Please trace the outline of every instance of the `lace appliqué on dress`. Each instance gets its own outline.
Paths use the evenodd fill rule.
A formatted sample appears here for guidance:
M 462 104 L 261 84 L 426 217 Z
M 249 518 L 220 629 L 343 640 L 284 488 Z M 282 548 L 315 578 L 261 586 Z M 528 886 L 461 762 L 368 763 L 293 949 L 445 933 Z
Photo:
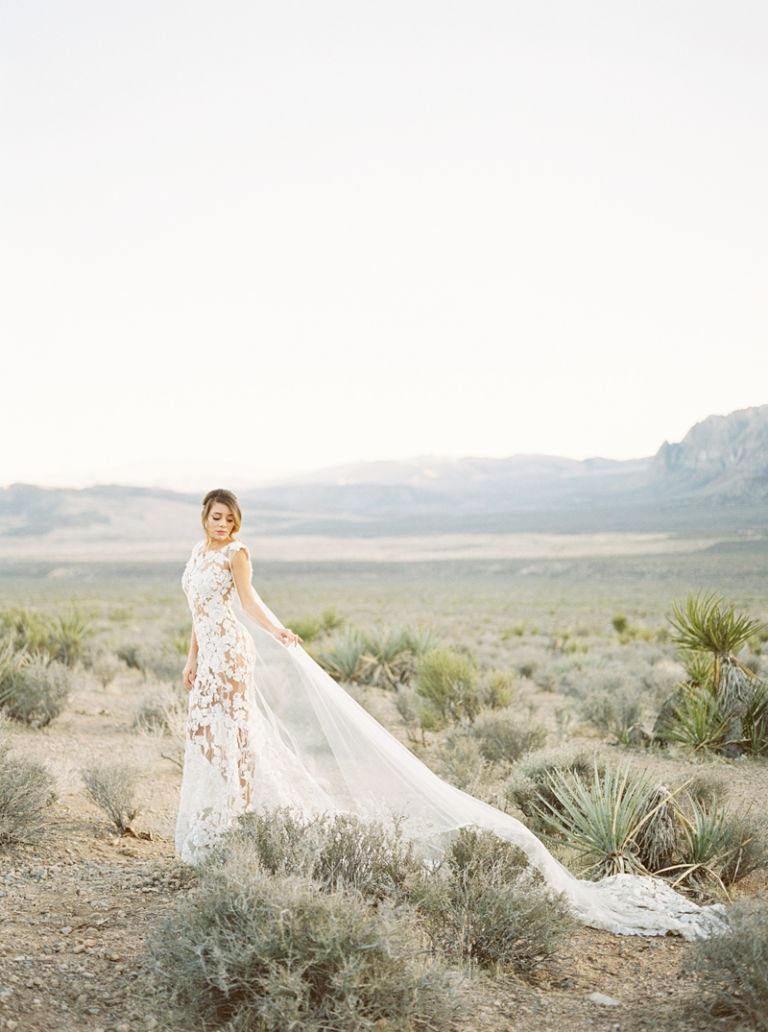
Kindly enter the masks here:
M 176 836 L 177 851 L 183 859 L 193 862 L 252 804 L 256 771 L 257 751 L 253 733 L 253 715 L 248 703 L 248 687 L 254 672 L 254 648 L 251 636 L 235 616 L 231 605 L 235 587 L 229 559 L 234 552 L 245 548 L 242 542 L 234 541 L 216 550 L 204 550 L 202 542 L 195 546 L 182 576 L 182 584 L 191 611 L 198 644 L 197 674 L 190 693 L 185 746 L 184 772 Z

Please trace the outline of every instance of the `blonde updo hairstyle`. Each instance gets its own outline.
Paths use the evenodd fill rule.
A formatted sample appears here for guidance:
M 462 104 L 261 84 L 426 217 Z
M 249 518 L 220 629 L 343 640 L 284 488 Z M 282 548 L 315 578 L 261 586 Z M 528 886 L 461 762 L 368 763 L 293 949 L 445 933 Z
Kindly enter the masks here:
M 206 494 L 202 502 L 202 508 L 201 521 L 204 532 L 207 534 L 205 523 L 213 507 L 216 503 L 227 505 L 230 509 L 234 518 L 232 534 L 234 536 L 240 529 L 242 522 L 242 515 L 237 498 L 233 492 L 225 489 L 214 489 Z

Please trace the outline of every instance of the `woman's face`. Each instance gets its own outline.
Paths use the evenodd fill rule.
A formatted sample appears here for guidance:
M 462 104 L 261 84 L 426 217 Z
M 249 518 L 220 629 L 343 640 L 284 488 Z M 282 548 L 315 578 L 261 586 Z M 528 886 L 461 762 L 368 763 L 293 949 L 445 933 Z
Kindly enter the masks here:
M 213 540 L 224 541 L 231 535 L 234 527 L 234 517 L 229 506 L 222 503 L 214 503 L 205 522 L 205 528 L 209 538 Z

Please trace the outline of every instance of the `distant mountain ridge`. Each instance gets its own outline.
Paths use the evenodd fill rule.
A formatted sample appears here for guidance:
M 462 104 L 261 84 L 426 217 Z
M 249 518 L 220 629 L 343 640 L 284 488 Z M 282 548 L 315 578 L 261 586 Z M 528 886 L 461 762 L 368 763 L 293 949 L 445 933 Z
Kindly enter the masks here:
M 768 405 L 735 411 L 727 416 L 713 415 L 694 426 L 678 444 L 664 443 L 652 462 L 651 473 L 658 482 L 681 492 L 693 491 L 708 495 L 716 494 L 729 498 L 765 497 L 768 492 Z
M 665 442 L 654 457 L 624 461 L 595 458 L 582 461 L 539 455 L 519 455 L 506 458 L 420 456 L 413 459 L 342 465 L 236 492 L 253 528 L 261 535 L 316 535 L 352 537 L 469 532 L 476 533 L 622 531 L 706 531 L 715 527 L 764 529 L 764 506 L 768 491 L 768 404 L 708 418 L 691 428 L 680 443 Z M 13 552 L 14 543 L 41 541 L 63 548 L 89 538 L 108 542 L 152 544 L 200 536 L 199 510 L 202 494 L 216 484 L 201 483 L 199 493 L 122 485 L 96 485 L 81 489 L 52 488 L 16 483 L 0 489 L 0 545 Z

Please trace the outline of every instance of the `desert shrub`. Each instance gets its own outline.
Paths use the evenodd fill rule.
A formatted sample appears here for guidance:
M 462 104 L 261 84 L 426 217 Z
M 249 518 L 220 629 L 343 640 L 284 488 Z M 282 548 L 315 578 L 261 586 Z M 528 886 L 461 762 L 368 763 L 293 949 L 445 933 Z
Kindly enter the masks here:
M 489 771 L 490 765 L 483 755 L 479 742 L 462 728 L 453 728 L 446 735 L 440 746 L 437 756 L 437 771 L 441 777 L 460 789 L 477 794 L 481 783 Z
M 600 730 L 614 736 L 619 743 L 625 746 L 643 744 L 650 738 L 641 725 L 643 709 L 640 697 L 636 690 L 625 687 L 618 691 L 606 691 L 590 694 L 581 702 L 581 713 L 591 723 Z
M 421 726 L 419 715 L 418 697 L 413 689 L 399 686 L 396 691 L 394 700 L 396 709 L 404 723 L 408 737 L 411 741 L 415 741 L 417 737 L 417 731 Z
M 48 770 L 40 764 L 27 759 L 12 756 L 4 742 L 0 741 L 0 847 L 37 841 L 46 825 L 48 808 L 55 798 L 54 786 L 55 780 Z
M 120 833 L 125 834 L 131 830 L 132 823 L 140 811 L 135 799 L 138 772 L 133 768 L 124 764 L 95 764 L 81 771 L 87 795 L 109 818 Z
M 546 730 L 543 726 L 520 721 L 517 713 L 510 709 L 494 711 L 484 711 L 479 714 L 472 726 L 471 732 L 478 744 L 482 757 L 492 763 L 513 763 L 526 753 L 543 746 L 546 740 Z
M 47 663 L 37 659 L 32 659 L 7 670 L 0 680 L 0 707 L 10 718 L 36 728 L 46 726 L 63 711 L 71 689 L 71 673 L 64 664 L 54 661 Z
M 272 875 L 248 865 L 246 855 L 231 855 L 227 862 L 209 870 L 198 887 L 189 892 L 157 927 L 149 940 L 147 964 L 162 1000 L 168 1000 L 180 1027 L 269 1032 L 320 1032 L 325 1029 L 354 1032 L 384 1028 L 405 1030 L 453 1028 L 460 997 L 456 979 L 423 953 L 420 934 L 413 917 L 404 912 L 396 915 L 385 905 L 374 908 L 342 891 L 318 892 L 316 886 L 304 879 Z
M 724 915 L 725 929 L 723 934 L 696 941 L 686 963 L 687 972 L 697 975 L 704 991 L 696 997 L 694 1008 L 697 1012 L 704 1006 L 716 1017 L 730 1016 L 744 1023 L 743 1028 L 768 1031 L 768 908 L 763 901 L 748 900 L 731 904 Z
M 428 649 L 420 658 L 416 672 L 415 687 L 417 693 L 434 715 L 437 725 L 464 720 L 472 722 L 480 707 L 477 669 L 471 657 L 458 651 L 445 648 Z
M 479 692 L 481 705 L 493 709 L 498 709 L 508 706 L 516 695 L 517 680 L 514 671 L 494 668 L 483 673 Z
M 504 790 L 504 795 L 507 805 L 519 810 L 525 817 L 529 827 L 538 834 L 547 830 L 548 826 L 539 816 L 539 809 L 543 801 L 548 807 L 557 808 L 560 804 L 559 798 L 554 791 L 549 776 L 550 772 L 557 770 L 567 774 L 577 774 L 586 778 L 594 769 L 595 759 L 588 756 L 586 752 L 579 752 L 571 757 L 556 754 L 550 758 L 544 757 L 521 761 L 518 768 L 506 784 Z M 603 770 L 602 766 L 598 764 L 598 771 Z
M 87 667 L 103 688 L 107 688 L 125 668 L 125 664 L 119 658 L 112 649 L 103 646 L 99 646 L 89 652 L 86 662 Z
M 182 697 L 180 693 L 162 689 L 141 700 L 133 719 L 133 728 L 137 730 L 178 736 L 182 733 L 186 722 L 187 706 L 187 699 Z
M 485 968 L 506 967 L 522 973 L 529 973 L 555 952 L 563 937 L 571 933 L 575 923 L 565 902 L 549 890 L 521 850 L 490 832 L 464 827 L 458 833 L 439 869 L 424 875 L 411 889 L 411 899 L 421 916 L 434 950 Z
M 379 900 L 398 896 L 407 880 L 420 867 L 412 843 L 403 837 L 399 823 L 395 820 L 389 825 L 342 814 L 305 817 L 289 808 L 278 808 L 263 813 L 253 812 L 241 816 L 236 827 L 212 853 L 208 862 L 214 866 L 226 863 L 234 849 L 249 848 L 252 859 L 268 874 L 309 877 L 325 891 L 344 890 L 354 892 L 369 900 Z
M 627 632 L 629 625 L 628 618 L 622 614 L 617 614 L 612 618 L 611 623 L 614 630 L 620 635 L 621 635 Z
M 131 641 L 121 643 L 116 650 L 116 655 L 131 669 L 140 670 L 145 680 L 151 676 L 161 681 L 175 682 L 180 679 L 183 664 L 172 640 L 159 641 L 161 642 Z

